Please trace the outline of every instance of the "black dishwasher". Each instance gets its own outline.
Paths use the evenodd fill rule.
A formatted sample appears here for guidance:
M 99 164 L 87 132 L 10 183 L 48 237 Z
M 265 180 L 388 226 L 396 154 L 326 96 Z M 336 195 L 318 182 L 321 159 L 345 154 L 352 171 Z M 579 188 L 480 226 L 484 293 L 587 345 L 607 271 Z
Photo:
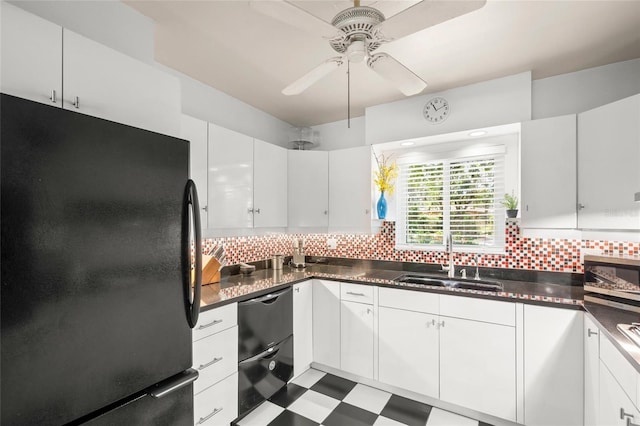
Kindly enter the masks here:
M 241 417 L 274 394 L 290 380 L 293 374 L 293 310 L 292 287 L 242 302 L 238 303 L 238 358 L 239 362 L 238 373 L 238 413 Z

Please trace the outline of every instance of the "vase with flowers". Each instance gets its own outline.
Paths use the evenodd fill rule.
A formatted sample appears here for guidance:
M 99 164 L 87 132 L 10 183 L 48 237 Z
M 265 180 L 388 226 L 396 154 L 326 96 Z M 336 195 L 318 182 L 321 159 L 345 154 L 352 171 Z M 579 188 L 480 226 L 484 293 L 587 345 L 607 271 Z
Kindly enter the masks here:
M 385 194 L 389 195 L 393 194 L 394 188 L 394 182 L 398 175 L 398 168 L 395 161 L 390 162 L 390 158 L 385 158 L 383 154 L 379 157 L 374 153 L 377 165 L 377 170 L 374 171 L 374 183 L 380 193 L 380 197 L 377 203 L 377 214 L 379 219 L 385 219 L 387 211 L 387 202 L 385 198 Z

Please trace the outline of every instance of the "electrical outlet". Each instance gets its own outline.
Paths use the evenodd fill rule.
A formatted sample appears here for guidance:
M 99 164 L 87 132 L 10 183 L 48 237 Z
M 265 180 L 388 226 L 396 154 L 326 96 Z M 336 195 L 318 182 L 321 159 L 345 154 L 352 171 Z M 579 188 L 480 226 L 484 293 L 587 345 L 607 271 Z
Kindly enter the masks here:
M 327 246 L 329 250 L 336 250 L 337 248 L 337 239 L 331 238 L 329 239 L 327 239 Z

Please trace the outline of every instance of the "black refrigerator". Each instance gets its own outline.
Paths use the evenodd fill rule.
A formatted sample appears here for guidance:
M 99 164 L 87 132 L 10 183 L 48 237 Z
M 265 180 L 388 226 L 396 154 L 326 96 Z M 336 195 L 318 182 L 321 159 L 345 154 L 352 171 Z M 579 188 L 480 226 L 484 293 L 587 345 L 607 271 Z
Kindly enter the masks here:
M 1 422 L 2 426 L 80 424 L 95 425 L 193 425 L 192 383 L 198 375 L 192 368 L 191 328 L 198 318 L 200 274 L 191 281 L 192 252 L 196 254 L 195 271 L 200 272 L 200 239 L 196 189 L 188 178 L 189 145 L 186 141 L 3 94 L 0 101 L 1 233 L 0 297 L 1 303 Z

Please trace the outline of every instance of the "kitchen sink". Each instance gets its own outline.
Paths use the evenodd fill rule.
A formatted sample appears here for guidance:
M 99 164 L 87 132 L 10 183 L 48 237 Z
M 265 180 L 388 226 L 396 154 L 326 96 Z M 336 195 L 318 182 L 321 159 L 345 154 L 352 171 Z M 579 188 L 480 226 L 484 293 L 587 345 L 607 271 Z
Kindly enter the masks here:
M 439 287 L 454 288 L 496 292 L 503 291 L 503 286 L 500 282 L 473 280 L 462 280 L 444 279 L 412 274 L 405 274 L 393 280 L 397 282 Z

